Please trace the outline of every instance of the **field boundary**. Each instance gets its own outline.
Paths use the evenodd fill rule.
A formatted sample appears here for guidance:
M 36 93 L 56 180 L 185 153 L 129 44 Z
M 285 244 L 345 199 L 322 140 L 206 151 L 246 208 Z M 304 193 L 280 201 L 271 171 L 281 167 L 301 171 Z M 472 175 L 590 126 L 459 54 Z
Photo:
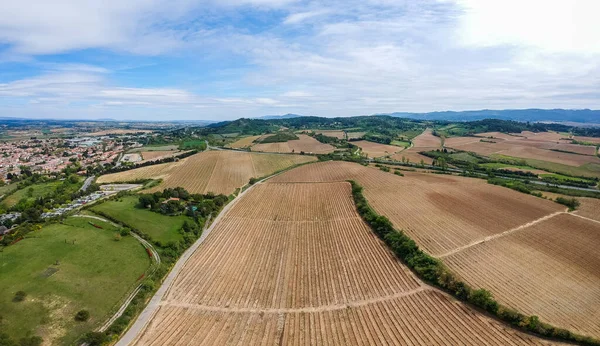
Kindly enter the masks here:
M 516 227 L 506 231 L 492 235 L 463 246 L 459 247 L 455 249 L 442 254 L 435 256 L 438 258 L 444 258 L 455 254 L 477 245 L 499 238 L 506 236 L 537 224 L 548 220 L 556 216 L 569 213 L 566 211 L 561 211 L 550 214 L 529 222 Z
M 342 310 L 347 308 L 364 306 L 410 296 L 425 291 L 436 291 L 438 290 L 427 285 L 421 284 L 422 285 L 412 290 L 400 292 L 390 295 L 363 300 L 347 302 L 342 304 L 325 305 L 313 307 L 291 308 L 246 308 L 224 307 L 213 306 L 190 303 L 177 303 L 165 301 L 158 304 L 162 306 L 178 307 L 185 308 L 216 312 L 239 313 L 270 313 L 275 314 L 298 313 L 310 313 L 331 311 Z
M 458 299 L 486 312 L 491 316 L 515 328 L 542 338 L 559 341 L 565 341 L 582 345 L 600 346 L 600 341 L 590 336 L 583 336 L 562 328 L 558 328 L 543 322 L 536 315 L 528 316 L 508 307 L 499 304 L 493 297 L 492 293 L 484 289 L 475 290 L 463 282 L 438 259 L 431 256 L 422 251 L 411 238 L 402 231 L 396 229 L 388 218 L 377 214 L 363 195 L 363 188 L 353 180 L 348 180 L 352 186 L 352 194 L 358 213 L 375 234 L 389 247 L 392 252 L 416 274 L 418 278 L 439 288 Z

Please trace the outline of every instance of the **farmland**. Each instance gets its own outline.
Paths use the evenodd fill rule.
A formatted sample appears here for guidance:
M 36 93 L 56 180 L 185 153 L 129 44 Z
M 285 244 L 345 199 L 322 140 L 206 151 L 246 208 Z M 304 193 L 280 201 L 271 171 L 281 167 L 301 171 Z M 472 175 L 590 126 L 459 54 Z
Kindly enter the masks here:
M 256 144 L 251 147 L 252 151 L 265 152 L 288 153 L 298 153 L 302 152 L 320 154 L 331 152 L 334 150 L 334 147 L 328 144 L 321 143 L 315 139 L 307 135 L 299 134 L 297 140 L 290 140 L 286 142 L 280 142 Z
M 98 182 L 102 183 L 123 182 L 141 179 L 163 179 L 162 183 L 149 191 L 161 191 L 166 188 L 183 187 L 191 193 L 205 193 L 210 192 L 228 194 L 233 193 L 235 189 L 241 187 L 247 183 L 251 177 L 261 177 L 300 163 L 315 161 L 317 159 L 311 156 L 295 155 L 265 154 L 227 151 L 209 151 L 197 154 L 175 162 L 139 168 L 128 171 L 106 175 L 99 178 Z
M 140 345 L 194 344 L 201 345 L 242 344 L 323 344 L 338 345 L 393 344 L 532 345 L 548 344 L 538 339 L 515 331 L 477 312 L 422 283 L 384 247 L 355 211 L 348 182 L 307 184 L 277 183 L 259 184 L 245 195 L 224 215 L 210 235 L 186 263 L 158 307 L 156 312 L 133 344 Z
M 442 259 L 448 266 L 473 287 L 490 289 L 501 303 L 529 314 L 533 314 L 552 324 L 597 337 L 600 333 L 599 317 L 600 258 L 596 249 L 600 241 L 600 223 L 565 214 L 565 207 L 549 201 L 487 184 L 482 180 L 408 172 L 402 177 L 354 164 L 339 162 L 326 162 L 301 167 L 274 178 L 272 182 L 324 182 L 351 179 L 358 181 L 364 188 L 365 197 L 379 214 L 387 216 L 398 229 L 402 229 L 427 252 Z M 580 211 L 585 215 L 599 215 L 594 201 Z
M 124 237 L 118 242 L 114 240 L 114 228 L 108 224 L 100 221 L 94 221 L 101 229 L 94 228 L 85 219 L 69 218 L 62 224 L 54 224 L 45 226 L 16 244 L 4 248 L 0 260 L 0 313 L 3 317 L 2 329 L 16 340 L 29 334 L 42 336 L 47 344 L 72 344 L 80 335 L 101 325 L 149 266 L 148 258 L 142 246 L 133 237 Z M 74 322 L 74 314 L 81 309 L 89 310 L 91 318 L 86 322 Z M 15 294 L 19 289 L 27 293 L 26 299 L 18 304 L 12 301 Z
M 347 134 L 348 139 L 360 138 L 361 137 L 366 133 L 364 132 L 351 132 L 349 131 L 347 132 L 339 130 L 315 130 L 314 132 L 318 134 L 322 134 L 326 136 L 333 137 L 340 139 L 344 139 L 346 134 Z
M 184 153 L 185 152 L 179 151 L 142 151 L 140 153 L 143 159 L 143 161 L 150 161 L 157 160 L 174 156 Z
M 506 305 L 528 314 L 535 314 L 545 321 L 587 335 L 600 337 L 600 254 L 597 250 L 597 246 L 600 242 L 600 224 L 571 215 L 561 214 L 503 237 L 481 243 L 444 257 L 444 262 L 474 287 L 485 287 L 491 290 L 499 301 Z M 506 282 L 516 282 L 512 286 Z
M 152 240 L 165 244 L 178 241 L 182 239 L 181 229 L 183 224 L 186 220 L 191 221 L 187 216 L 166 216 L 150 211 L 138 208 L 138 198 L 135 196 L 127 196 L 120 199 L 109 201 L 93 206 L 91 210 L 97 212 L 107 215 L 125 224 L 135 228 L 139 231 L 151 237 Z
M 433 161 L 432 158 L 419 154 L 420 152 L 434 150 L 441 148 L 441 138 L 434 136 L 431 129 L 426 129 L 424 132 L 417 136 L 412 140 L 413 146 L 395 155 L 391 156 L 392 159 L 399 161 L 403 158 L 408 160 L 413 163 L 419 163 L 432 164 Z
M 236 149 L 245 148 L 249 147 L 253 145 L 255 140 L 256 140 L 263 136 L 249 136 L 240 139 L 228 145 L 228 147 L 230 147 Z
M 600 159 L 596 154 L 596 147 L 574 144 L 563 136 L 557 133 L 547 132 L 539 133 L 523 132 L 519 134 L 506 134 L 497 132 L 479 133 L 476 137 L 460 137 L 450 138 L 445 141 L 445 147 L 472 152 L 501 159 L 522 160 L 528 165 L 541 169 L 562 172 L 569 174 L 596 177 L 600 176 Z
M 274 182 L 290 181 L 295 182 L 344 181 L 350 179 L 355 180 L 365 188 L 365 196 L 379 214 L 387 216 L 398 229 L 402 229 L 429 253 L 435 256 L 468 244 L 481 238 L 500 233 L 549 214 L 563 210 L 563 207 L 549 201 L 525 195 L 500 187 L 490 185 L 481 180 L 449 176 L 438 176 L 424 173 L 406 172 L 404 177 L 400 177 L 374 169 L 346 162 L 326 162 L 301 167 L 274 178 Z M 512 218 L 505 218 L 508 213 Z
M 393 154 L 402 150 L 404 148 L 396 146 L 383 144 L 363 140 L 357 141 L 351 143 L 361 148 L 363 153 L 366 153 L 369 157 L 373 158 L 380 157 Z

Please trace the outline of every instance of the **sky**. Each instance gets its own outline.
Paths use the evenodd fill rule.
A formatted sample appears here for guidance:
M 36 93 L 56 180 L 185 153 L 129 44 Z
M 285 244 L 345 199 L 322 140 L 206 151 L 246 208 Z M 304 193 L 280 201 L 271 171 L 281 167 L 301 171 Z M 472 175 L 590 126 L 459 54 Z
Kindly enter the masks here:
M 539 108 L 600 109 L 600 26 L 597 21 L 600 5 L 598 0 L 346 0 L 312 1 L 290 0 L 20 0 L 0 2 L 0 117 L 142 120 L 222 120 L 287 113 L 324 116 L 346 116 L 394 112 L 422 112 L 452 110 Z

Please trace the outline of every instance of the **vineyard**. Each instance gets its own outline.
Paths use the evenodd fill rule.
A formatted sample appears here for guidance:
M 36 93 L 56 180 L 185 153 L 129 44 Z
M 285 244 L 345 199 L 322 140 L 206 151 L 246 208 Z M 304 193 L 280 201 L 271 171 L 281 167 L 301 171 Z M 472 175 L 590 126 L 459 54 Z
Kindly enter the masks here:
M 176 162 L 149 166 L 112 174 L 104 175 L 97 179 L 99 183 L 125 182 L 143 179 L 164 179 L 161 184 L 149 191 L 161 191 L 166 188 L 182 187 L 192 193 L 204 193 L 208 192 L 230 194 L 237 188 L 241 187 L 247 183 L 251 177 L 260 177 L 268 175 L 296 164 L 317 160 L 312 156 L 263 154 L 228 151 L 209 151 L 194 155 Z
M 315 139 L 307 135 L 299 134 L 297 140 L 290 140 L 286 142 L 280 142 L 260 144 L 256 144 L 251 147 L 252 151 L 265 152 L 290 153 L 299 153 L 301 152 L 319 154 L 328 153 L 333 151 L 334 147 L 328 144 L 321 143 Z
M 377 344 L 404 345 L 410 344 L 437 345 L 541 345 L 549 343 L 513 330 L 477 312 L 420 282 L 409 270 L 393 256 L 356 213 L 348 182 L 330 183 L 273 183 L 257 185 L 226 213 L 206 240 L 188 260 L 160 304 L 158 310 L 134 343 L 140 345 L 221 345 L 230 344 L 243 345 L 268 344 L 291 345 L 354 345 Z

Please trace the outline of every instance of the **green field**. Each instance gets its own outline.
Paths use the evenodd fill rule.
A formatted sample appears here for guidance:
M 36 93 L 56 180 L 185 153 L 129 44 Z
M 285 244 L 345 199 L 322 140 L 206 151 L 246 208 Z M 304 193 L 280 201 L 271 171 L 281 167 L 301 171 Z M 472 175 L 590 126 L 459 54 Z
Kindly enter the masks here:
M 461 152 L 459 153 L 453 153 L 449 155 L 452 159 L 459 160 L 464 162 L 468 162 L 476 164 L 481 161 L 478 158 L 466 152 Z
M 560 181 L 570 181 L 586 183 L 593 185 L 595 184 L 593 180 L 589 180 L 578 178 L 571 177 L 560 174 L 550 173 L 548 174 L 541 174 L 540 177 L 543 178 L 551 178 L 556 179 Z
M 406 148 L 410 146 L 410 142 L 403 141 L 397 140 L 395 140 L 390 143 L 392 145 Z
M 18 190 L 11 194 L 5 197 L 1 204 L 7 207 L 11 207 L 15 205 L 22 199 L 33 200 L 37 198 L 47 196 L 54 193 L 63 183 L 65 181 L 53 181 L 51 182 L 34 184 Z M 74 184 L 67 184 L 64 192 L 70 196 L 71 193 L 78 191 L 81 185 L 81 178 L 80 183 Z
M 513 165 L 502 163 L 495 162 L 493 163 L 486 163 L 478 165 L 484 168 L 498 169 L 509 168 L 516 168 L 524 170 L 536 170 L 536 168 L 520 165 Z
M 2 331 L 7 333 L 16 340 L 29 335 L 38 335 L 55 344 L 72 344 L 81 334 L 93 330 L 106 321 L 149 267 L 150 261 L 143 247 L 131 236 L 124 237 L 119 241 L 114 241 L 115 229 L 108 224 L 100 221 L 76 218 L 67 218 L 63 224 L 53 224 L 45 226 L 40 230 L 28 234 L 26 238 L 15 244 L 4 248 L 0 255 L 0 314 L 3 318 Z M 74 322 L 74 315 L 83 308 L 90 312 L 90 320 L 86 322 Z M 28 294 L 23 302 L 13 302 L 14 293 L 21 290 Z M 96 229 L 87 222 L 92 221 L 105 229 Z
M 151 237 L 152 240 L 165 244 L 171 241 L 178 241 L 184 238 L 180 231 L 185 220 L 192 222 L 192 220 L 186 216 L 166 216 L 158 213 L 143 209 L 137 208 L 138 200 L 138 196 L 127 196 L 117 200 L 111 200 L 95 206 L 91 208 L 92 211 L 104 213 L 121 222 L 132 227 L 145 234 Z
M 578 167 L 572 166 L 534 159 L 526 159 L 496 154 L 492 154 L 490 157 L 494 159 L 498 159 L 511 160 L 517 162 L 524 162 L 528 166 L 543 170 L 561 173 L 567 175 L 573 176 L 594 177 L 600 177 L 600 164 L 592 163 L 588 163 Z
M 11 184 L 8 184 L 0 187 L 0 196 L 9 194 L 16 190 L 17 188 L 17 184 L 15 183 Z

